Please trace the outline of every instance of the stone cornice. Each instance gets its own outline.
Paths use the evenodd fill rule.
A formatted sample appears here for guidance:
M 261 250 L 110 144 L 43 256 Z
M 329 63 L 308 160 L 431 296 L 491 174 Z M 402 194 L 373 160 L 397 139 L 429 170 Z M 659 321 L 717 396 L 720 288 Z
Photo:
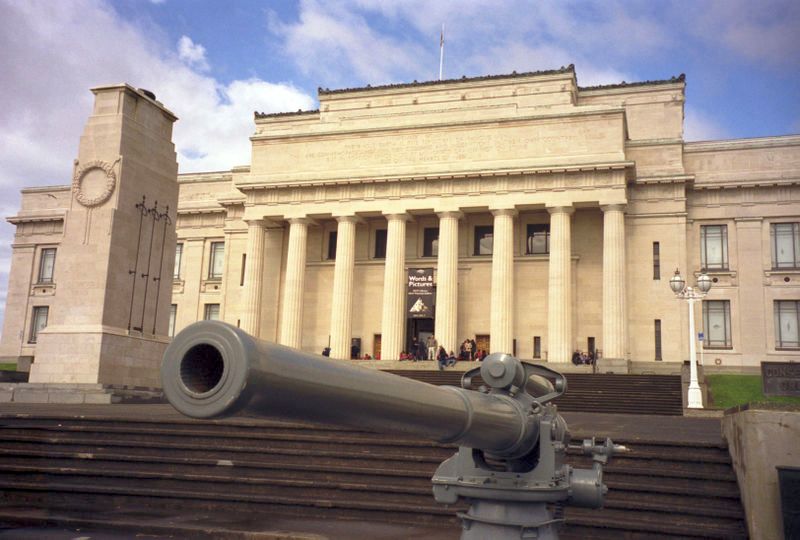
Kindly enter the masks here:
M 634 185 L 648 185 L 659 184 L 682 183 L 690 183 L 695 181 L 695 175 L 691 174 L 679 174 L 677 175 L 663 175 L 643 177 L 638 177 L 631 183 Z
M 633 88 L 648 87 L 654 87 L 672 84 L 685 85 L 685 74 L 682 73 L 678 76 L 674 76 L 669 79 L 659 80 L 652 80 L 636 82 L 624 82 L 613 84 L 582 87 L 579 86 L 579 92 L 618 90 L 628 90 Z
M 178 215 L 185 215 L 207 213 L 225 213 L 226 209 L 216 201 L 207 201 L 200 203 L 194 201 L 190 204 L 179 204 L 177 212 Z
M 684 144 L 683 140 L 679 138 L 672 138 L 668 139 L 656 139 L 634 140 L 629 140 L 625 141 L 625 148 L 634 147 L 645 147 L 662 146 L 669 145 Z
M 694 153 L 718 151 L 757 149 L 790 146 L 800 146 L 800 135 L 786 135 L 782 136 L 776 136 L 752 138 L 710 141 L 688 142 L 684 143 L 684 153 Z
M 165 116 L 173 122 L 177 121 L 178 117 L 171 111 L 164 106 L 161 102 L 157 100 L 152 92 L 140 88 L 136 88 L 127 83 L 120 83 L 118 84 L 106 85 L 94 87 L 90 89 L 93 94 L 97 94 L 102 91 L 118 89 L 123 89 L 129 93 L 134 95 L 149 102 L 159 109 Z
M 500 169 L 469 171 L 456 174 L 450 173 L 418 175 L 354 178 L 347 177 L 305 182 L 264 182 L 252 181 L 235 185 L 240 191 L 245 192 L 252 190 L 267 190 L 289 188 L 306 188 L 328 186 L 398 182 L 407 182 L 425 180 L 441 180 L 475 178 L 507 177 L 512 176 L 589 172 L 594 171 L 631 170 L 636 166 L 634 161 L 619 161 L 617 162 L 591 163 L 556 166 L 510 169 Z
M 419 82 L 393 84 L 342 89 L 331 90 L 326 88 L 318 88 L 319 97 L 340 94 L 350 94 L 375 91 L 417 89 L 423 87 L 439 87 L 447 85 L 491 81 L 505 81 L 515 79 L 533 77 L 539 77 L 553 75 L 563 75 L 574 74 L 575 70 L 574 63 L 568 66 L 550 70 L 518 73 L 515 71 L 510 74 L 493 75 L 474 77 L 463 77 L 459 79 L 450 79 Z
M 706 182 L 698 183 L 694 183 L 693 188 L 694 191 L 707 190 L 740 189 L 747 188 L 763 188 L 800 185 L 800 176 L 788 178 L 762 178 L 758 180 L 730 181 Z
M 254 134 L 250 137 L 250 141 L 288 141 L 295 142 L 330 137 L 338 138 L 347 135 L 361 135 L 371 133 L 387 133 L 409 132 L 445 128 L 466 128 L 495 125 L 500 121 L 506 124 L 530 122 L 534 121 L 609 115 L 619 114 L 624 118 L 625 108 L 612 106 L 588 106 L 572 108 L 564 111 L 547 114 L 492 118 L 461 122 L 437 122 L 400 126 L 339 130 L 319 132 L 312 131 L 284 133 L 277 135 Z
M 10 216 L 5 219 L 10 223 L 16 225 L 23 223 L 54 221 L 63 221 L 67 210 L 60 210 L 62 211 L 30 213 L 20 214 L 14 216 Z
M 233 178 L 232 171 L 207 171 L 209 172 L 185 173 L 178 174 L 177 181 L 179 184 L 184 183 L 194 183 L 217 182 L 229 182 Z
M 52 186 L 45 186 L 29 187 L 21 189 L 20 192 L 24 194 L 29 193 L 43 193 L 52 192 L 71 191 L 72 188 L 71 185 L 56 185 Z

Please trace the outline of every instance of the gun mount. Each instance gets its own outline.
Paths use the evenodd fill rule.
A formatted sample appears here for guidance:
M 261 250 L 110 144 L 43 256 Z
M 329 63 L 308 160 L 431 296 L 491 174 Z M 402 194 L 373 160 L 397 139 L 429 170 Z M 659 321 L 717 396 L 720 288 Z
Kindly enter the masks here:
M 165 396 L 178 411 L 193 418 L 217 418 L 242 413 L 290 418 L 370 429 L 381 432 L 402 432 L 441 443 L 458 444 L 459 451 L 440 465 L 433 477 L 433 495 L 438 502 L 451 504 L 462 498 L 472 503 L 468 512 L 461 515 L 464 539 L 555 538 L 557 521 L 546 507 L 546 503 L 564 503 L 587 507 L 601 507 L 606 489 L 602 482 L 602 465 L 616 451 L 623 450 L 608 439 L 598 446 L 591 438 L 577 448 L 594 457 L 593 469 L 576 469 L 562 463 L 570 438 L 566 423 L 550 402 L 567 390 L 564 375 L 544 367 L 519 361 L 510 355 L 494 353 L 462 377 L 462 388 L 434 385 L 333 360 L 253 338 L 240 329 L 221 322 L 200 321 L 178 333 L 164 354 L 161 370 Z M 485 383 L 479 391 L 468 389 L 478 372 Z

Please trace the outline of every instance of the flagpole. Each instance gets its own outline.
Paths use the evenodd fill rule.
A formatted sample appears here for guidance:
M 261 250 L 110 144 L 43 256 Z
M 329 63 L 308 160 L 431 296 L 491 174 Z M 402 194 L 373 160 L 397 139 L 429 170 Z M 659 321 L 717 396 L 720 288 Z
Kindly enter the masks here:
M 439 80 L 442 81 L 443 71 L 443 56 L 444 34 L 444 24 L 443 22 L 440 37 L 440 57 L 439 76 Z

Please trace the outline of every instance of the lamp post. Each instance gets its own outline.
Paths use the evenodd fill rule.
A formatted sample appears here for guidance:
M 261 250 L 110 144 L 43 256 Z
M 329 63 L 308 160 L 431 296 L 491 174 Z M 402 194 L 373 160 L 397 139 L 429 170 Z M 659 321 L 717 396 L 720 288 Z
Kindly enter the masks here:
M 677 268 L 674 275 L 670 280 L 669 284 L 676 297 L 687 301 L 689 309 L 690 366 L 690 381 L 687 398 L 687 408 L 703 408 L 701 390 L 698 382 L 694 316 L 694 303 L 705 297 L 712 285 L 711 277 L 702 272 L 697 279 L 696 288 L 686 286 L 685 281 Z

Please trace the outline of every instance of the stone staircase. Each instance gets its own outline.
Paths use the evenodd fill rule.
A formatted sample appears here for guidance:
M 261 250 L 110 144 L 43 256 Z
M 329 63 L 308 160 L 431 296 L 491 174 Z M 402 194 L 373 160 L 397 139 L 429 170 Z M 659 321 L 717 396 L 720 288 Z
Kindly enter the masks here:
M 570 373 L 568 377 L 568 385 L 566 393 L 554 401 L 558 406 L 560 411 L 575 411 L 632 414 L 671 415 L 679 416 L 683 414 L 681 377 L 677 375 L 635 375 L 613 374 L 588 374 Z M 432 384 L 460 386 L 462 372 L 455 371 L 421 370 L 388 370 L 392 373 Z M 483 384 L 479 376 L 472 386 Z
M 240 418 L 221 421 L 185 420 L 166 405 L 112 405 L 92 408 L 93 414 L 50 411 L 43 415 L 0 410 L 0 523 L 13 524 L 22 511 L 34 509 L 57 523 L 59 518 L 80 522 L 81 516 L 100 516 L 123 508 L 145 519 L 171 513 L 223 517 L 250 523 L 256 515 L 264 522 L 293 516 L 303 523 L 326 522 L 405 524 L 439 532 L 426 538 L 458 538 L 459 527 L 455 513 L 465 507 L 446 507 L 433 501 L 430 479 L 438 464 L 454 452 L 454 448 L 405 437 L 276 420 Z M 737 482 L 724 444 L 645 440 L 633 433 L 630 439 L 614 440 L 630 447 L 632 452 L 613 459 L 604 472 L 609 491 L 604 510 L 590 510 L 567 507 L 561 538 L 745 538 L 746 530 Z M 569 454 L 571 465 L 589 467 L 590 459 Z M 345 533 L 330 538 L 348 538 Z M 132 414 L 115 413 L 132 409 Z

